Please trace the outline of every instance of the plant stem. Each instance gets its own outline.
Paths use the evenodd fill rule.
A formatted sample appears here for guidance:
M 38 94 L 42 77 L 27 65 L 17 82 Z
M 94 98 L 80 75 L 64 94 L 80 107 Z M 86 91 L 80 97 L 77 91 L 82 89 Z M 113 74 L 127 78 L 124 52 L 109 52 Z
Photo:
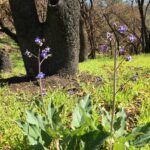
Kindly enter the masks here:
M 119 67 L 120 69 L 120 67 L 124 61 L 124 59 L 122 59 L 122 60 L 118 65 L 117 67 L 116 65 L 116 72 Z
M 40 48 L 39 48 L 38 61 L 38 71 L 40 74 L 41 70 L 41 65 L 40 52 Z M 41 99 L 43 102 L 42 88 L 43 90 L 42 84 L 42 80 L 43 79 L 39 78 L 40 92 Z
M 116 90 L 117 76 L 117 47 L 116 45 L 114 52 L 114 70 L 113 85 L 113 94 L 112 109 L 111 124 L 111 132 L 113 136 L 114 130 L 113 126 L 114 124 L 115 113 L 115 109 L 116 95 Z M 111 149 L 113 150 L 113 142 L 112 145 Z

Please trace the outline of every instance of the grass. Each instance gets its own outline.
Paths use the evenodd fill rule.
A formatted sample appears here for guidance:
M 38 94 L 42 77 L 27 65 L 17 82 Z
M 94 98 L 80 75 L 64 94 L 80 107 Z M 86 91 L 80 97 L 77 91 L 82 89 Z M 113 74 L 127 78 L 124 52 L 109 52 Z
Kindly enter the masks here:
M 128 109 L 137 107 L 135 103 L 140 102 L 140 106 L 139 109 L 140 115 L 136 116 L 138 120 L 137 124 L 141 125 L 150 122 L 150 102 L 149 104 L 150 96 L 150 85 L 150 55 L 143 55 L 133 56 L 133 61 L 129 62 L 124 62 L 119 70 L 118 79 L 118 88 L 125 82 L 136 74 L 138 74 L 138 80 L 136 81 L 130 80 L 124 87 L 122 91 L 118 92 L 117 101 L 117 107 L 120 108 L 124 107 Z M 4 149 L 4 146 L 9 146 L 13 149 L 20 150 L 26 150 L 27 148 L 24 141 L 22 132 L 20 130 L 15 124 L 15 120 L 19 118 L 24 118 L 24 113 L 27 108 L 33 108 L 35 104 L 35 100 L 37 99 L 37 95 L 31 95 L 29 90 L 29 94 L 25 94 L 24 91 L 13 92 L 7 84 L 0 87 L 0 113 L 1 111 L 0 120 L 0 149 Z M 112 73 L 113 59 L 108 57 L 98 56 L 98 58 L 94 60 L 89 60 L 83 63 L 79 64 L 80 75 L 87 72 L 93 76 L 99 77 L 102 79 L 102 83 L 97 85 L 90 81 L 85 83 L 80 81 L 80 79 L 77 79 L 81 87 L 82 91 L 87 94 L 91 94 L 93 106 L 93 115 L 95 120 L 98 121 L 99 116 L 98 113 L 101 107 L 107 105 L 108 107 L 111 105 L 112 95 Z M 55 89 L 57 90 L 49 91 L 47 96 L 45 98 L 46 103 L 48 103 L 50 96 L 54 101 L 57 106 L 64 104 L 64 108 L 63 112 L 62 117 L 65 123 L 68 123 L 68 117 L 70 113 L 74 107 L 77 101 L 81 99 L 77 94 L 69 95 L 65 90 L 61 88 Z M 10 53 L 10 57 L 13 63 L 13 69 L 11 73 L 0 73 L 0 78 L 6 78 L 16 76 L 25 75 L 24 66 L 19 52 L 18 51 Z M 149 145 L 142 149 L 143 150 L 149 150 Z

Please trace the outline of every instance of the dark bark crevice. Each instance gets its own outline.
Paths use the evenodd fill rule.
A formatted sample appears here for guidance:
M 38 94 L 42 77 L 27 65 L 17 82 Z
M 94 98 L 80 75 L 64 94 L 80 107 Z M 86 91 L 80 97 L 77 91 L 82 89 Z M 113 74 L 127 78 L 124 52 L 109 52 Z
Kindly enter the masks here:
M 57 3 L 58 5 L 59 0 L 49 0 L 49 4 L 55 6 Z

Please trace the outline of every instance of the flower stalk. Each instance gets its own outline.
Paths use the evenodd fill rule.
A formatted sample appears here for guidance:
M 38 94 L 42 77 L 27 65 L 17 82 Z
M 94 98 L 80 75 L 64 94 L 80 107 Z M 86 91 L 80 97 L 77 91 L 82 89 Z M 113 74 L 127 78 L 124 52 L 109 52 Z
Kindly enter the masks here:
M 45 75 L 41 70 L 42 63 L 49 57 L 52 56 L 50 52 L 50 48 L 48 47 L 47 47 L 43 49 L 42 48 L 44 47 L 43 44 L 45 40 L 38 37 L 35 39 L 36 46 L 37 45 L 39 47 L 37 55 L 34 54 L 27 50 L 26 49 L 25 55 L 29 58 L 33 57 L 37 59 L 38 65 L 38 75 L 35 77 L 38 79 L 40 88 L 40 97 L 43 102 L 43 97 L 45 94 L 45 90 L 44 92 L 42 80 L 45 76 Z
M 111 124 L 111 132 L 113 135 L 114 130 L 113 132 L 114 129 L 113 128 L 115 113 L 115 109 L 116 95 L 117 81 L 117 48 L 115 48 L 114 53 L 114 69 L 113 84 L 113 94 L 112 109 Z

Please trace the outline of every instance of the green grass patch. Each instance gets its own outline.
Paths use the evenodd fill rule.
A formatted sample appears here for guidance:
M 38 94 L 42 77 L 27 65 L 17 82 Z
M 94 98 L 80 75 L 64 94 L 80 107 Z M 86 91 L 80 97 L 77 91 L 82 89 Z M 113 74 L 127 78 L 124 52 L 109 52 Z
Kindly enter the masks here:
M 133 60 L 130 62 L 124 62 L 119 70 L 118 77 L 118 82 L 117 87 L 120 88 L 124 83 L 135 75 L 138 75 L 138 79 L 139 80 L 135 81 L 131 79 L 123 88 L 118 94 L 116 103 L 118 108 L 122 108 L 123 107 L 127 108 L 135 105 L 136 101 L 140 101 L 140 107 L 138 108 L 140 113 L 137 117 L 138 121 L 137 124 L 141 125 L 150 122 L 150 105 L 149 101 L 150 95 L 150 61 L 150 55 L 143 55 L 133 56 Z M 7 84 L 0 87 L 0 113 L 1 111 L 0 120 L 0 150 L 6 145 L 12 146 L 12 149 L 23 150 L 27 149 L 22 133 L 15 123 L 15 120 L 21 117 L 24 117 L 24 113 L 27 108 L 31 108 L 35 107 L 36 95 L 25 94 L 23 90 L 17 93 L 12 91 Z M 91 83 L 91 81 L 85 82 L 78 81 L 83 92 L 91 95 L 93 107 L 93 114 L 95 121 L 99 121 L 99 110 L 106 105 L 111 106 L 112 97 L 113 69 L 113 59 L 108 57 L 98 56 L 98 58 L 94 60 L 89 60 L 83 63 L 80 63 L 79 66 L 80 74 L 87 72 L 89 74 L 102 78 L 102 83 L 98 85 Z M 48 94 L 45 98 L 45 103 L 49 102 L 50 98 L 52 98 L 57 107 L 64 105 L 62 116 L 64 123 L 69 123 L 70 119 L 69 117 L 77 101 L 78 101 L 82 98 L 75 94 L 70 96 L 65 89 L 59 88 L 52 91 L 48 91 Z M 0 78 L 7 78 L 9 77 L 25 75 L 25 71 L 21 56 L 19 52 L 11 52 L 10 56 L 13 65 L 13 69 L 11 73 L 0 73 Z M 149 146 L 146 147 L 141 150 L 149 150 Z M 29 91 L 30 94 L 30 88 Z

